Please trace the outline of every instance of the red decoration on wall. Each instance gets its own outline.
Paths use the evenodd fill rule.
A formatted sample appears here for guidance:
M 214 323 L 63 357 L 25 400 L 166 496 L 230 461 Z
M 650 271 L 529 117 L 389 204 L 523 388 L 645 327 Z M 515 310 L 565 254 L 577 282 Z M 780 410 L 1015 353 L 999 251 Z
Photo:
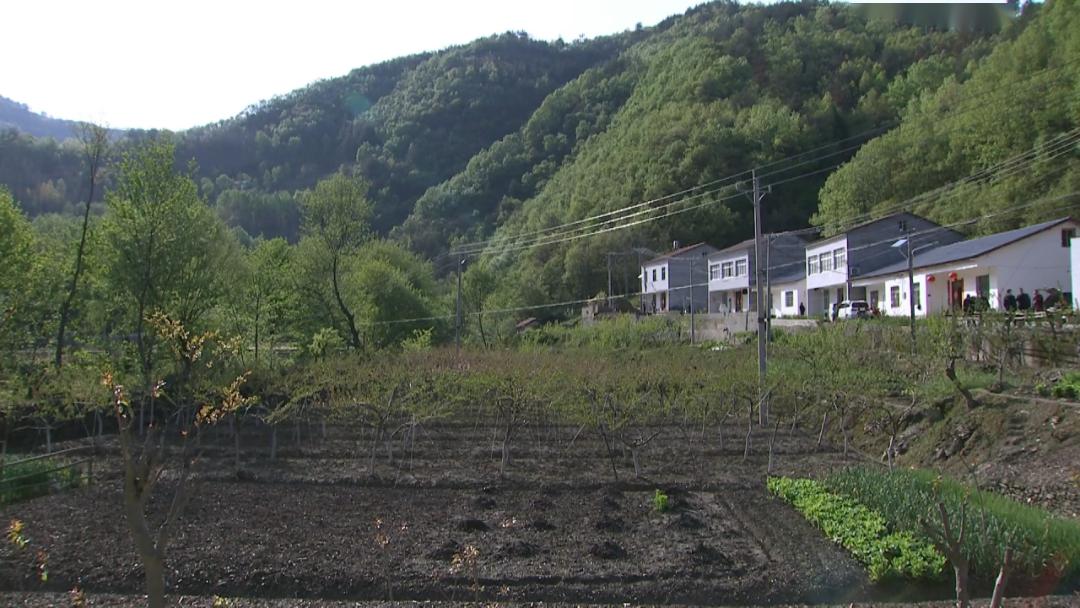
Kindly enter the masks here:
M 926 279 L 928 283 L 932 283 L 936 281 L 936 277 L 933 275 L 928 275 Z
M 956 272 L 950 272 L 949 275 L 949 280 L 951 281 L 955 281 L 959 278 Z

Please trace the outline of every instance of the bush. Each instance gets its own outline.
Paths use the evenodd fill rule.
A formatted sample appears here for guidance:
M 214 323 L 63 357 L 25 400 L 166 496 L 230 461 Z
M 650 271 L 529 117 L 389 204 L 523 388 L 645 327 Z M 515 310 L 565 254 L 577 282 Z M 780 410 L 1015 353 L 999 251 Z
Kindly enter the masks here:
M 958 526 L 962 504 L 967 504 L 967 523 L 969 530 L 965 536 L 964 550 L 970 562 L 972 577 L 982 581 L 990 581 L 997 575 L 1004 548 L 1013 547 L 1013 576 L 1030 582 L 1055 571 L 1069 579 L 1080 575 L 1080 524 L 989 492 L 974 490 L 952 480 L 942 478 L 929 470 L 901 470 L 887 471 L 864 468 L 853 468 L 830 475 L 824 483 L 831 490 L 866 505 L 882 514 L 892 528 L 922 535 L 922 521 L 937 524 L 936 504 L 938 495 L 945 505 L 954 526 Z
M 36 461 L 7 464 L 0 470 L 0 504 L 8 504 L 47 494 L 54 488 L 64 488 L 78 485 L 81 479 L 79 474 L 71 468 L 56 469 L 63 464 L 54 460 L 38 460 Z
M 668 495 L 661 490 L 656 489 L 653 498 L 653 506 L 655 511 L 661 513 L 667 512 L 670 507 L 670 500 Z
M 1053 397 L 1074 400 L 1080 399 L 1080 371 L 1074 371 L 1065 374 L 1058 382 L 1056 382 L 1050 390 Z
M 831 493 L 820 483 L 814 480 L 771 477 L 767 481 L 769 491 L 790 503 L 810 521 L 819 527 L 832 540 L 847 549 L 866 567 L 871 580 L 877 582 L 887 580 L 934 580 L 940 578 L 945 565 L 945 558 L 927 542 L 907 532 L 890 532 L 884 518 L 876 512 L 850 498 Z

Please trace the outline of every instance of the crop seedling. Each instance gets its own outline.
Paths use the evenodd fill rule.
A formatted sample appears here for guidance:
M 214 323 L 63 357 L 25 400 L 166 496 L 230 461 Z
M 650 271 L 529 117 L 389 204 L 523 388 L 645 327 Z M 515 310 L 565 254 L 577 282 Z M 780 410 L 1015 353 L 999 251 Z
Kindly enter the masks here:
M 656 489 L 653 498 L 653 507 L 655 512 L 662 513 L 667 512 L 670 508 L 670 497 L 660 489 Z

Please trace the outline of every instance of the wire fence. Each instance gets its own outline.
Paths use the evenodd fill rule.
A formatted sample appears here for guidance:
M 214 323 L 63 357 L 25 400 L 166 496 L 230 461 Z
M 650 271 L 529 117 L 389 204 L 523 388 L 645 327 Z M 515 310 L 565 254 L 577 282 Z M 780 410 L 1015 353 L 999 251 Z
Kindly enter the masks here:
M 8 504 L 72 488 L 90 485 L 94 479 L 94 454 L 92 446 L 85 446 L 32 456 L 13 461 L 0 460 L 0 505 Z

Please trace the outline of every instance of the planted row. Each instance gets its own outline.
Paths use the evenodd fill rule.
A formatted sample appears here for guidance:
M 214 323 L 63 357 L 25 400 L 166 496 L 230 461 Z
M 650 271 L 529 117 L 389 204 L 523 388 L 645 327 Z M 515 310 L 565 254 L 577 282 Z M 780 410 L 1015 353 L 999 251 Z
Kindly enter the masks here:
M 945 558 L 926 541 L 908 532 L 890 531 L 885 519 L 878 513 L 850 498 L 829 492 L 821 483 L 813 480 L 771 477 L 767 481 L 769 491 L 794 506 L 811 522 L 818 526 L 832 540 L 851 552 L 865 566 L 872 581 L 899 580 L 932 580 L 940 578 L 945 565 Z
M 967 529 L 961 549 L 970 563 L 971 573 L 977 580 L 990 581 L 998 574 L 1005 548 L 1012 549 L 1012 577 L 1028 582 L 1060 577 L 1068 585 L 1075 584 L 1080 575 L 1080 524 L 993 493 L 976 490 L 926 470 L 902 470 L 888 471 L 865 468 L 852 468 L 835 473 L 823 481 L 828 489 L 865 505 L 881 514 L 892 528 L 920 534 L 929 526 L 939 525 L 938 502 L 942 503 L 955 529 L 962 520 Z

